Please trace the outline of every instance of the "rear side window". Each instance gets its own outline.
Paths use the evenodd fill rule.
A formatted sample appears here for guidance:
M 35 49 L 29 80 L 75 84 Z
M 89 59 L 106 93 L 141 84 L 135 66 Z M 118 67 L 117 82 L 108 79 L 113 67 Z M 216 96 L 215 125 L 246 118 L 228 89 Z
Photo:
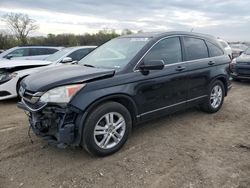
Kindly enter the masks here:
M 88 54 L 91 50 L 92 49 L 80 49 L 78 50 L 77 50 L 73 52 L 69 55 L 66 57 L 71 57 L 73 61 L 79 61 Z
M 186 50 L 187 60 L 195 60 L 197 59 L 208 58 L 208 50 L 206 45 L 204 41 L 204 40 L 196 38 L 188 37 L 184 37 L 184 45 Z
M 182 61 L 182 53 L 181 46 L 180 42 L 179 37 L 172 37 L 174 38 L 170 38 L 164 39 L 157 43 L 149 52 L 144 58 L 144 61 L 157 60 L 163 60 L 164 62 L 164 64 L 170 64 L 177 63 Z
M 46 51 L 47 54 L 52 54 L 58 51 L 57 49 L 49 48 L 47 48 Z
M 221 49 L 215 45 L 209 42 L 206 42 L 209 50 L 210 57 L 214 57 L 223 55 L 225 53 L 221 50 L 223 49 Z
M 51 54 L 56 52 L 57 50 L 56 49 L 46 48 L 30 48 L 30 56 L 45 55 Z

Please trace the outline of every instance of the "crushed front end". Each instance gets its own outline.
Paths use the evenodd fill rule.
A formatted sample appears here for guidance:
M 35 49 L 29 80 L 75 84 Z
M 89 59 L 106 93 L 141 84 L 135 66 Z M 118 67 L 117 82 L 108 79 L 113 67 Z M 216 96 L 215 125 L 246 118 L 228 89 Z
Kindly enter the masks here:
M 67 105 L 62 105 L 50 103 L 44 103 L 39 100 L 43 93 L 34 93 L 27 91 L 20 91 L 22 97 L 22 101 L 18 103 L 18 107 L 24 110 L 27 114 L 29 118 L 29 122 L 30 126 L 35 134 L 42 137 L 47 140 L 51 143 L 58 145 L 80 145 L 77 141 L 78 134 L 79 130 L 78 129 L 77 122 L 79 121 L 79 117 L 80 111 L 74 108 Z

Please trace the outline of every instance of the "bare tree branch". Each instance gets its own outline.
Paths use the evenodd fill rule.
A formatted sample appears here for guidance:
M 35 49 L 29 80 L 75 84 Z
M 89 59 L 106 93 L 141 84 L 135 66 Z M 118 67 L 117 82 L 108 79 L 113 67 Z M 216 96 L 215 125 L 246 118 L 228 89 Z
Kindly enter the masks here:
M 14 34 L 19 41 L 24 45 L 27 44 L 27 38 L 30 33 L 31 32 L 36 30 L 39 28 L 37 24 L 36 26 L 36 21 L 30 18 L 29 17 L 27 14 L 15 13 L 11 13 L 9 14 L 5 14 L 3 17 L 4 20 L 10 29 Z

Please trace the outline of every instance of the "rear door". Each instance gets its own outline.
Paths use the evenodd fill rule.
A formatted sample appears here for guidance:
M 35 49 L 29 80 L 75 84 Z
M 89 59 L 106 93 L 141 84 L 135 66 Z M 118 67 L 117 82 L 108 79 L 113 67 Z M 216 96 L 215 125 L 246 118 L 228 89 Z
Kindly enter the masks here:
M 187 61 L 190 68 L 190 72 L 188 74 L 188 101 L 191 102 L 197 103 L 201 100 L 204 100 L 205 97 L 207 97 L 207 87 L 209 83 L 210 79 L 210 75 L 211 67 L 216 65 L 215 64 L 214 60 L 209 57 L 209 53 L 207 45 L 204 39 L 186 36 L 184 38 L 183 36 L 183 41 L 185 49 L 185 60 Z
M 54 49 L 52 50 L 48 48 L 44 48 L 40 47 L 39 48 L 35 48 L 31 47 L 33 48 L 29 48 L 29 56 L 25 59 L 34 60 L 40 60 L 44 59 L 50 55 L 50 54 L 55 52 L 58 50 Z

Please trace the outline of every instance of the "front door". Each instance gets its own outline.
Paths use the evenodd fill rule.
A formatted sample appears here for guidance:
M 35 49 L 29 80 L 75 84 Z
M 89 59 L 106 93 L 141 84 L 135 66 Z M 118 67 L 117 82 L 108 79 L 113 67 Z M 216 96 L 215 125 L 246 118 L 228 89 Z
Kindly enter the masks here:
M 183 62 L 182 49 L 180 39 L 179 37 L 171 37 L 160 40 L 157 44 L 153 46 L 151 50 L 146 54 L 141 63 L 148 61 L 155 60 L 163 60 L 165 65 L 164 70 L 159 70 L 149 71 L 147 75 L 140 71 L 136 72 L 136 77 L 144 77 L 137 82 L 135 86 L 136 94 L 135 100 L 138 107 L 139 117 L 144 118 L 148 118 L 146 117 L 161 115 L 165 113 L 171 112 L 175 109 L 181 108 L 186 105 L 187 93 L 187 78 L 186 73 L 189 69 L 187 63 Z

